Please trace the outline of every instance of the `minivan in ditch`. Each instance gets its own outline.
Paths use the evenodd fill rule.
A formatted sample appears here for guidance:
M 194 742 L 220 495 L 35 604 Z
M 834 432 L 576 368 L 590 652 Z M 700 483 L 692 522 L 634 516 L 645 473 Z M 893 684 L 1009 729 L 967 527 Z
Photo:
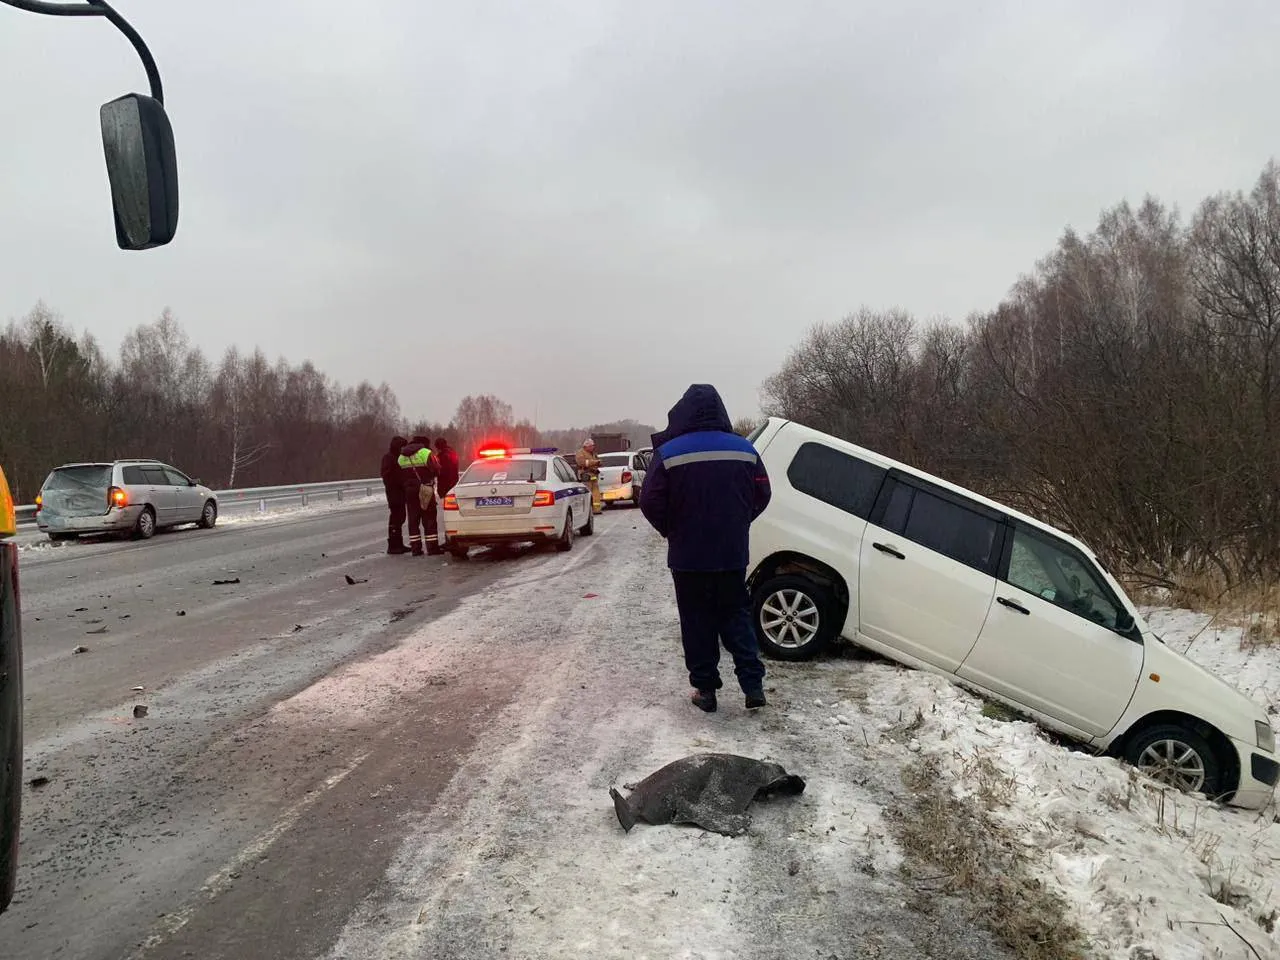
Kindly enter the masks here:
M 751 436 L 771 477 L 773 499 L 752 528 L 749 576 L 755 628 L 764 653 L 775 658 L 805 661 L 842 637 L 911 667 L 929 670 L 1012 707 L 1048 728 L 1132 763 L 1168 784 L 1249 808 L 1261 808 L 1271 800 L 1280 772 L 1273 729 L 1264 708 L 1166 645 L 1150 629 L 1131 600 L 1086 545 L 1050 525 L 914 468 L 786 419 L 770 418 Z

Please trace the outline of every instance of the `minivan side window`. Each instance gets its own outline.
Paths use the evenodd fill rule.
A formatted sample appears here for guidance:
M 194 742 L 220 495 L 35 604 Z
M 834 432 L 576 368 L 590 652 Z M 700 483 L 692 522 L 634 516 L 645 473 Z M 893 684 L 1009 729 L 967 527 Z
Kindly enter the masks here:
M 1010 584 L 1105 628 L 1115 630 L 1119 620 L 1120 606 L 1110 590 L 1090 564 L 1073 548 L 1050 537 L 1019 528 L 1014 532 L 1007 579 Z
M 140 468 L 146 478 L 145 482 L 151 485 L 158 486 L 167 486 L 171 484 L 162 467 L 154 466 L 147 466 Z
M 787 472 L 788 481 L 797 490 L 862 519 L 868 518 L 887 473 L 885 469 L 820 443 L 808 442 L 802 444 L 792 460 Z
M 892 490 L 880 525 L 885 529 L 903 536 L 911 541 L 966 565 L 993 574 L 1002 523 L 994 517 L 910 484 L 898 479 Z
M 188 486 L 190 482 L 188 477 L 173 468 L 165 467 L 164 472 L 170 485 L 179 486 Z
M 135 466 L 125 466 L 122 471 L 122 482 L 126 485 L 144 485 L 149 483 L 145 476 L 141 467 Z

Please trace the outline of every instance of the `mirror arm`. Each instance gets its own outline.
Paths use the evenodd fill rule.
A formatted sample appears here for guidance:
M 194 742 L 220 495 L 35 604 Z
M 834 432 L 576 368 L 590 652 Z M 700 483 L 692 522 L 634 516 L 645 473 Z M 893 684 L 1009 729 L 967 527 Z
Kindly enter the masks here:
M 128 21 L 104 0 L 88 0 L 84 3 L 55 3 L 44 0 L 0 0 L 0 2 L 24 11 L 54 16 L 103 16 L 109 21 L 130 41 L 141 60 L 148 79 L 152 98 L 162 105 L 164 101 L 162 84 L 157 66 L 151 53 L 141 37 Z

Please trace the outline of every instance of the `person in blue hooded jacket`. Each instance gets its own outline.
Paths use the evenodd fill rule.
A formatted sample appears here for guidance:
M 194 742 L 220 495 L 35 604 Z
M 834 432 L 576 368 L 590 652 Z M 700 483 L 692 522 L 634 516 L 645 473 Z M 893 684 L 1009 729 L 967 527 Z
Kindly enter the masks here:
M 718 669 L 721 641 L 733 658 L 736 675 L 749 710 L 765 706 L 764 682 L 765 672 L 751 620 L 750 599 L 746 584 L 750 525 L 769 504 L 771 493 L 767 471 L 752 443 L 735 433 L 722 400 L 713 385 L 694 384 L 669 412 L 667 429 L 653 436 L 654 456 L 641 493 L 641 510 L 648 521 L 668 542 L 668 565 L 672 571 L 686 663 L 693 691 L 692 703 L 708 713 L 717 710 L 717 691 L 723 686 Z

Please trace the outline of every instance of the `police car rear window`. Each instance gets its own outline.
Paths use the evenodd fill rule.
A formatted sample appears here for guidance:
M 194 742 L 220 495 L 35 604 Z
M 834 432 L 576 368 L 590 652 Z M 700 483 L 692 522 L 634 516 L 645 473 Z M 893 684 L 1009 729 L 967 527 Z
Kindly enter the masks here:
M 547 475 L 547 462 L 542 460 L 488 460 L 481 462 L 473 463 L 462 477 L 461 483 L 526 482 L 539 482 L 545 480 Z
M 45 490 L 105 490 L 109 487 L 112 469 L 110 465 L 88 465 L 55 469 L 50 475 L 43 486 Z

